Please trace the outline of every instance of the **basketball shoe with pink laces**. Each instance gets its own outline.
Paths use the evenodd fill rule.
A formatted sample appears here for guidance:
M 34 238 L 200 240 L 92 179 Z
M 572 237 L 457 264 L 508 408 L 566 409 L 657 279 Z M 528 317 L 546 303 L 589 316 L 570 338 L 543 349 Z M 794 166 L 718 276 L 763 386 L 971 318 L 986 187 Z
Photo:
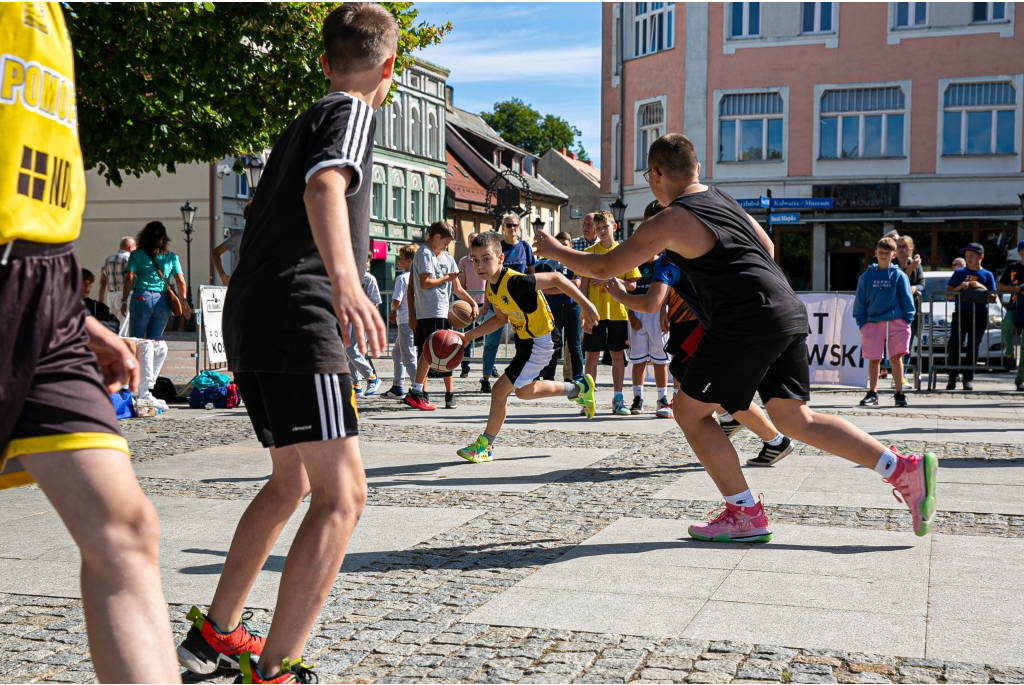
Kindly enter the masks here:
M 883 481 L 893 486 L 894 497 L 908 506 L 912 516 L 914 532 L 918 536 L 924 536 L 931 530 L 936 506 L 937 457 L 932 453 L 926 453 L 922 456 L 913 455 L 901 456 L 894 447 L 889 447 L 898 457 L 896 469 L 891 477 Z
M 716 509 L 709 513 L 707 522 L 691 524 L 687 530 L 690 537 L 701 541 L 750 543 L 755 542 L 768 542 L 773 538 L 762 502 L 758 501 L 753 507 L 742 507 L 725 502 L 724 507 Z

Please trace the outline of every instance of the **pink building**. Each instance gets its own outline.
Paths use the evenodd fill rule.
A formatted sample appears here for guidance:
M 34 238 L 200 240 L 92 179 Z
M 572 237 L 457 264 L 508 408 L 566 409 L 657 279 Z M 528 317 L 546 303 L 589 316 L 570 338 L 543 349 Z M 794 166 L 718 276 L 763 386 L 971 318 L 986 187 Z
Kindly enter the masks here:
M 602 202 L 606 206 L 619 197 L 627 204 L 625 230 L 632 230 L 652 196 L 642 176 L 650 143 L 665 132 L 682 132 L 692 140 L 702 164 L 702 178 L 738 198 L 757 198 L 771 189 L 775 198 L 832 198 L 832 209 L 798 211 L 797 222 L 775 226 L 776 256 L 797 290 L 853 289 L 878 238 L 892 228 L 912 236 L 926 268 L 947 269 L 960 247 L 973 240 L 986 246 L 985 267 L 1000 270 L 1024 233 L 1021 225 L 1024 185 L 1022 138 L 1024 103 L 1024 35 L 1015 28 L 1014 2 L 940 3 L 911 2 L 873 3 L 647 3 L 604 4 L 602 47 Z

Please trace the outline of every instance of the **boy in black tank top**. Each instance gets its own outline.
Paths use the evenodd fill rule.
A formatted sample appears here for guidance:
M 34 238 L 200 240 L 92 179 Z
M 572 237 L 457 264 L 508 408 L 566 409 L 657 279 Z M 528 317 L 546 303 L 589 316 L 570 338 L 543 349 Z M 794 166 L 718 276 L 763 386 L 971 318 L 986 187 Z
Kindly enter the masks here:
M 700 167 L 690 141 L 682 134 L 669 134 L 654 142 L 648 154 L 649 184 L 657 200 L 668 207 L 646 223 L 615 250 L 601 256 L 570 251 L 538 232 L 536 254 L 557 260 L 580 274 L 605 279 L 644 262 L 663 250 L 694 285 L 709 324 L 681 380 L 681 391 L 674 404 L 674 415 L 694 451 L 724 497 L 726 504 L 704 523 L 691 524 L 689 534 L 696 539 L 726 542 L 766 542 L 772 537 L 762 504 L 751 495 L 734 449 L 711 415 L 718 404 L 731 413 L 747 408 L 756 391 L 775 423 L 783 434 L 877 471 L 910 508 L 916 535 L 923 536 L 930 530 L 935 510 L 937 460 L 933 454 L 901 456 L 840 417 L 816 414 L 806 406 L 810 393 L 806 338 L 808 331 L 806 310 L 773 260 L 773 242 L 756 221 L 744 212 L 730 196 L 699 182 Z

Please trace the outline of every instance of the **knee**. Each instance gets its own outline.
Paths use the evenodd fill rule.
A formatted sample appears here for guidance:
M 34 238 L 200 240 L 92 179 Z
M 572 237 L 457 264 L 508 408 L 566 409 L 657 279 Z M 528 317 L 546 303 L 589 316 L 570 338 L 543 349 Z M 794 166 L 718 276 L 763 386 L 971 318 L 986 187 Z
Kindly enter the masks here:
M 328 492 L 323 490 L 313 489 L 310 506 L 311 510 L 319 510 L 320 514 L 334 525 L 346 528 L 354 528 L 364 510 L 368 493 L 367 483 L 364 478 L 358 481 L 347 483 L 340 488 Z
M 159 561 L 159 549 L 160 527 L 158 516 L 151 503 L 140 494 L 141 501 L 109 513 L 106 520 L 94 528 L 80 547 L 80 551 L 84 562 L 104 568 L 108 567 L 111 573 L 120 574 L 127 558 L 131 558 L 133 563 L 140 563 L 157 565 Z

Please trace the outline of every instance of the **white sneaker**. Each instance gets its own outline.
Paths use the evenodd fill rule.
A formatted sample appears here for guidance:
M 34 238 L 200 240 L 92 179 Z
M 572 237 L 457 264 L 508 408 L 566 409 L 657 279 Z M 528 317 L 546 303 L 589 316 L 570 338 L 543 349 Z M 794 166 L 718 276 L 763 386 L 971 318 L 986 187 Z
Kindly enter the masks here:
M 163 411 L 168 411 L 169 407 L 166 401 L 159 399 L 155 398 L 151 398 L 153 403 L 155 407 Z

